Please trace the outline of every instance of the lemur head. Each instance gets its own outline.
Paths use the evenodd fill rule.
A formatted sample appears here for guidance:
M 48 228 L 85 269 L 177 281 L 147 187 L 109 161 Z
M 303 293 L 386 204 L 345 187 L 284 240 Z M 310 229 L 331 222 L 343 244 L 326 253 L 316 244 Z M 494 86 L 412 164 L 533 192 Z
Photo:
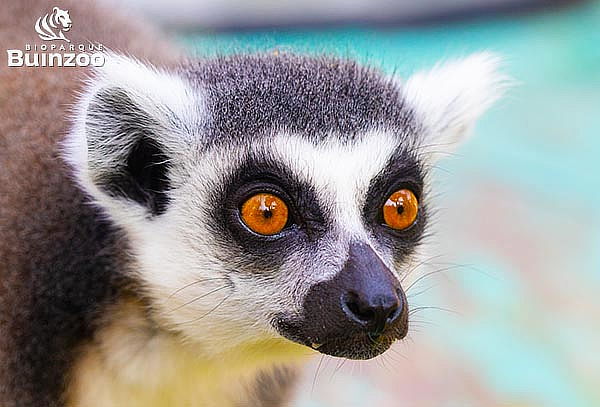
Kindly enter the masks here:
M 418 251 L 428 220 L 429 200 L 427 186 L 428 171 L 438 151 L 448 151 L 468 134 L 476 119 L 498 96 L 500 76 L 496 72 L 497 59 L 483 53 L 420 73 L 404 81 L 349 61 L 320 57 L 266 54 L 223 58 L 193 63 L 175 72 L 161 71 L 113 54 L 95 75 L 82 98 L 69 143 L 68 158 L 91 197 L 128 236 L 137 274 L 157 323 L 216 354 L 249 343 L 295 343 L 310 346 L 325 354 L 360 359 L 375 357 L 407 334 L 409 305 L 400 280 Z

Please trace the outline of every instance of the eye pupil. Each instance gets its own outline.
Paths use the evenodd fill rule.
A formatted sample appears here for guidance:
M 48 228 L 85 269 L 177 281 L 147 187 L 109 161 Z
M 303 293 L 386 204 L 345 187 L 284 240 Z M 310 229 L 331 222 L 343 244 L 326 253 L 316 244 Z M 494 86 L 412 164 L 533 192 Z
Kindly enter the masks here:
M 273 215 L 272 211 L 269 209 L 267 209 L 263 211 L 263 215 L 265 219 L 270 219 Z
M 402 214 L 404 211 L 404 206 L 403 204 L 399 204 L 396 209 L 398 215 L 402 215 Z

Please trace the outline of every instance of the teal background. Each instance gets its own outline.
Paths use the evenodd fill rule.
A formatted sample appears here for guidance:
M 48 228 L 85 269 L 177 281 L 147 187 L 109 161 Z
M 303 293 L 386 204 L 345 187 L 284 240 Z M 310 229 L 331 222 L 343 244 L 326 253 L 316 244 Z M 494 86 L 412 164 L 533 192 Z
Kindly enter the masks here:
M 462 146 L 456 156 L 441 161 L 436 174 L 440 210 L 434 254 L 443 254 L 421 272 L 449 269 L 424 278 L 414 287 L 414 304 L 447 308 L 420 311 L 409 339 L 375 361 L 342 363 L 337 359 L 317 357 L 307 370 L 294 405 L 298 407 L 344 406 L 469 406 L 494 405 L 537 406 L 600 406 L 600 2 L 589 2 L 568 8 L 532 14 L 415 27 L 382 29 L 343 27 L 333 29 L 180 34 L 181 43 L 199 56 L 277 49 L 307 53 L 324 53 L 351 57 L 405 77 L 436 62 L 487 49 L 504 56 L 504 69 L 515 81 L 515 87 L 478 123 L 476 135 Z

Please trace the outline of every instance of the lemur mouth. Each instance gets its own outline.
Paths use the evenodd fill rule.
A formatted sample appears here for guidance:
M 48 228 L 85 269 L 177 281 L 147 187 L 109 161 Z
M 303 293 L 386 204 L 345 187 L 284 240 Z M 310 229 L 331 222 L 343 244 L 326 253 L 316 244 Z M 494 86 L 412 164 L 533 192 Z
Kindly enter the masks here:
M 352 335 L 338 335 L 331 333 L 327 335 L 307 335 L 303 334 L 302 322 L 298 321 L 292 321 L 279 318 L 274 321 L 274 325 L 279 333 L 287 339 L 306 346 L 326 355 L 343 358 L 357 360 L 366 360 L 379 356 L 389 349 L 396 340 L 401 340 L 406 336 L 408 329 L 408 324 L 406 323 L 399 327 L 378 335 L 375 335 L 363 332 L 357 332 Z
M 313 343 L 309 346 L 321 353 L 331 356 L 356 360 L 365 360 L 373 358 L 382 354 L 389 349 L 396 339 L 387 335 L 383 335 L 376 338 L 372 338 L 367 335 L 361 335 L 360 337 L 352 338 L 337 338 L 322 344 L 317 344 Z

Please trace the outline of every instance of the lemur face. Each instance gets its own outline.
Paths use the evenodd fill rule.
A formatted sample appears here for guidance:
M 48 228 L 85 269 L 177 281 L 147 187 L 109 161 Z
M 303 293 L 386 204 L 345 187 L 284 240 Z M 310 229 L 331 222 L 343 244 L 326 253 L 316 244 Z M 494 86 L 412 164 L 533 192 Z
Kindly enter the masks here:
M 368 131 L 352 140 L 316 142 L 297 135 L 279 133 L 244 144 L 217 146 L 206 153 L 207 163 L 219 178 L 206 180 L 206 174 L 212 173 L 204 165 L 195 169 L 191 176 L 192 181 L 182 190 L 180 216 L 200 209 L 196 221 L 184 229 L 204 232 L 190 239 L 218 249 L 224 258 L 220 263 L 231 284 L 241 294 L 235 313 L 248 312 L 255 324 L 262 323 L 287 338 L 331 355 L 355 358 L 369 358 L 385 350 L 393 341 L 406 336 L 408 308 L 400 280 L 422 236 L 427 219 L 423 173 L 415 145 L 403 143 L 405 136 L 383 131 Z M 394 207 L 387 224 L 384 214 L 386 205 Z M 198 189 L 199 180 L 204 177 L 209 186 L 205 189 Z M 398 191 L 408 196 L 403 200 L 393 196 Z
M 67 158 L 76 170 L 81 184 L 114 221 L 122 227 L 130 240 L 135 278 L 144 289 L 154 322 L 215 354 L 252 343 L 297 343 L 330 355 L 359 359 L 375 357 L 407 334 L 409 305 L 401 281 L 418 252 L 426 229 L 429 200 L 427 187 L 428 171 L 437 153 L 462 139 L 476 119 L 497 96 L 500 77 L 495 73 L 496 59 L 482 54 L 416 75 L 404 82 L 350 62 L 324 58 L 264 55 L 219 59 L 191 65 L 177 73 L 166 73 L 114 55 L 92 81 L 80 103 L 75 125 L 69 141 Z

